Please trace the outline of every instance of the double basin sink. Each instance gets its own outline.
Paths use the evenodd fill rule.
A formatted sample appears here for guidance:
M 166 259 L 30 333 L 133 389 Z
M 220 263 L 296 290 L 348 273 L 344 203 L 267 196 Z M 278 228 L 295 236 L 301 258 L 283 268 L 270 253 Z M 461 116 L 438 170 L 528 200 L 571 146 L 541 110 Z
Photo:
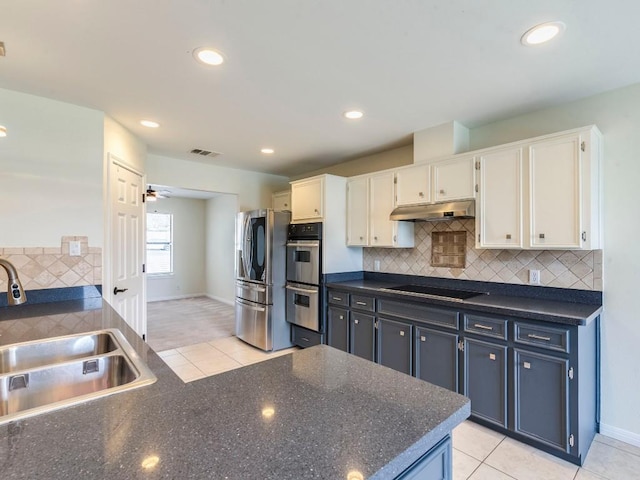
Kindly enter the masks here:
M 27 342 L 0 347 L 0 424 L 42 413 L 153 383 L 157 379 L 118 329 L 106 329 L 97 331 Z

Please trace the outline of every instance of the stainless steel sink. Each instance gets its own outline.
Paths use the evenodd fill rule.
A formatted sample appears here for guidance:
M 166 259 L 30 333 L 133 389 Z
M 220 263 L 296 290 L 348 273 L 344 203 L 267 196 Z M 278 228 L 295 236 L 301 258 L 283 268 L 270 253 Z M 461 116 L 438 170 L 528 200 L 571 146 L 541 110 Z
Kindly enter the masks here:
M 0 347 L 0 424 L 49 411 L 150 384 L 156 381 L 156 377 L 144 363 L 119 330 L 110 329 L 17 344 Z

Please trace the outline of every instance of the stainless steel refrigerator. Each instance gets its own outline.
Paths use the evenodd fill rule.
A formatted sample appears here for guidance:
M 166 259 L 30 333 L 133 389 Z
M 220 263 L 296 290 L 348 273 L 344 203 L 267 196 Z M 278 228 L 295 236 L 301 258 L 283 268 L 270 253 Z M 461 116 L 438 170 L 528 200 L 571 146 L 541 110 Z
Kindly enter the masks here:
M 291 340 L 290 325 L 285 319 L 286 248 L 287 236 L 287 227 L 290 221 L 290 213 L 275 211 L 271 209 L 254 210 L 237 214 L 236 233 L 236 290 L 235 309 L 236 337 L 265 351 L 278 350 L 292 346 Z

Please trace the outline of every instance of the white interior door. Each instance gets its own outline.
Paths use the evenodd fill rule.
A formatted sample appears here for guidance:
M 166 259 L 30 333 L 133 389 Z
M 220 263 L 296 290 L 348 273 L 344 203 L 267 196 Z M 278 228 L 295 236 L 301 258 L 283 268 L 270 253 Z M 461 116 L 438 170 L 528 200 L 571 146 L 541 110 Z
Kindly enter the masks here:
M 110 246 L 111 252 L 109 265 L 110 273 L 107 277 L 105 297 L 113 307 L 142 338 L 146 340 L 146 304 L 143 265 L 144 261 L 145 235 L 145 224 L 143 196 L 144 186 L 142 175 L 125 166 L 110 156 L 109 165 Z

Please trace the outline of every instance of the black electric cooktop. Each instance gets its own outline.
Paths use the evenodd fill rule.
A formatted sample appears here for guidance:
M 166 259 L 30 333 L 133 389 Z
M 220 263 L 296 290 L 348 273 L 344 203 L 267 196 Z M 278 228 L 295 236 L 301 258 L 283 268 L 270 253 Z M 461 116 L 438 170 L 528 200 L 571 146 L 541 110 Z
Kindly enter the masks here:
M 486 294 L 482 292 L 476 292 L 472 291 L 451 289 L 409 284 L 410 285 L 404 285 L 393 287 L 383 289 L 386 290 L 391 290 L 418 296 L 423 296 L 429 298 L 444 298 L 451 300 L 459 301 Z

